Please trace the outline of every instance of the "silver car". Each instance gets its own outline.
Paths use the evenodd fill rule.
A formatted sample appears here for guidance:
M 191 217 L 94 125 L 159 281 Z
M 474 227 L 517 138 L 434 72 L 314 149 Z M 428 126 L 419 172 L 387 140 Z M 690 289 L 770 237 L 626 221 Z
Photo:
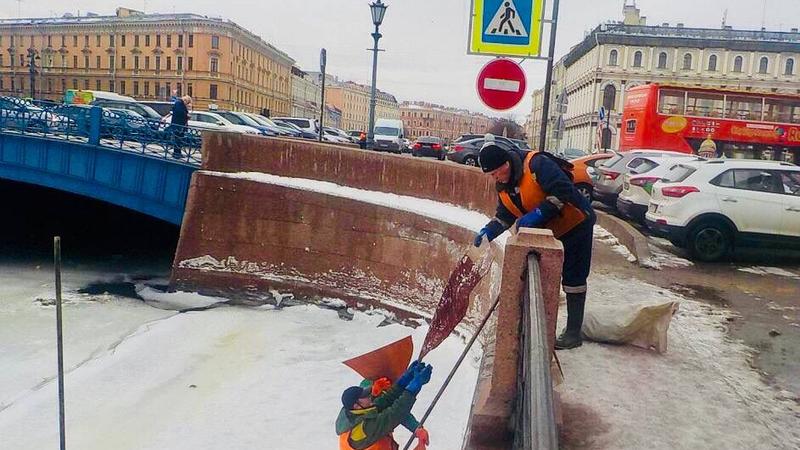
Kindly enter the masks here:
M 618 153 L 597 168 L 597 178 L 595 182 L 593 194 L 595 199 L 613 207 L 616 206 L 618 196 L 622 190 L 623 177 L 622 175 L 630 173 L 639 167 L 648 164 L 647 157 L 682 156 L 687 156 L 687 153 L 659 150 L 633 150 Z

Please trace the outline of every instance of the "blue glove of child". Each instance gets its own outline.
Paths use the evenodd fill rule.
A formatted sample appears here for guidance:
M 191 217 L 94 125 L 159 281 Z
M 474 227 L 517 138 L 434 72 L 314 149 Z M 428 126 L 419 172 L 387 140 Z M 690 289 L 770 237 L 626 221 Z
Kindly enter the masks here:
M 479 231 L 475 238 L 474 245 L 479 248 L 485 236 L 490 242 L 492 241 L 505 231 L 505 227 L 499 222 L 495 220 L 492 220 L 485 226 Z
M 395 383 L 399 386 L 405 388 L 408 384 L 414 377 L 417 372 L 417 370 L 421 363 L 416 359 L 407 369 Z
M 534 228 L 541 227 L 545 222 L 544 217 L 540 208 L 537 208 L 532 211 L 524 215 L 518 220 L 517 225 L 517 229 L 522 228 Z
M 424 366 L 421 370 L 417 371 L 414 377 L 408 384 L 406 388 L 407 391 L 415 395 L 416 395 L 420 392 L 423 385 L 427 384 L 430 380 L 432 372 L 432 366 L 424 364 L 422 365 Z

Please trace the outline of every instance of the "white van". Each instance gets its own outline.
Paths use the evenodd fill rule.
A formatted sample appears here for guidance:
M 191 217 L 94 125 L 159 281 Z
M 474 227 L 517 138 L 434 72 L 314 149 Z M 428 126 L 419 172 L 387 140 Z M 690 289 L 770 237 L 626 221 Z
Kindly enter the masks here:
M 402 120 L 386 119 L 378 119 L 375 124 L 374 131 L 374 142 L 373 149 L 380 151 L 388 151 L 397 153 L 401 153 L 404 146 L 404 128 Z

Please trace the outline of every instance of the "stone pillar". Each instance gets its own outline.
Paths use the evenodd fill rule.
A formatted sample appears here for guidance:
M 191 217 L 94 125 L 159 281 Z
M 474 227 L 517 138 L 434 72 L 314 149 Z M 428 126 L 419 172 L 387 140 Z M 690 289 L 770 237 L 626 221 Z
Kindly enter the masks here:
M 555 239 L 550 230 L 536 229 L 523 229 L 507 241 L 503 262 L 500 293 L 501 299 L 497 311 L 495 335 L 485 349 L 485 354 L 473 402 L 472 412 L 464 447 L 471 450 L 495 448 L 510 448 L 501 443 L 510 442 L 513 437 L 510 426 L 516 392 L 519 361 L 522 292 L 527 288 L 526 275 L 528 255 L 532 253 L 539 255 L 541 277 L 547 324 L 548 343 L 552 354 L 555 338 L 563 257 L 563 245 Z

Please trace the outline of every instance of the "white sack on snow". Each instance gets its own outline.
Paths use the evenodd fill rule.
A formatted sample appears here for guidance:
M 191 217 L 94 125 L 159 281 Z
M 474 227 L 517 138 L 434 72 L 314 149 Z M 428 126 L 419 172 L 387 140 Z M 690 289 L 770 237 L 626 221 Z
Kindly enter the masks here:
M 583 335 L 590 340 L 618 344 L 628 344 L 647 349 L 652 349 L 660 353 L 665 353 L 667 349 L 667 334 L 672 316 L 678 311 L 679 302 L 668 302 L 661 304 L 634 304 L 607 306 L 587 306 L 582 331 Z

